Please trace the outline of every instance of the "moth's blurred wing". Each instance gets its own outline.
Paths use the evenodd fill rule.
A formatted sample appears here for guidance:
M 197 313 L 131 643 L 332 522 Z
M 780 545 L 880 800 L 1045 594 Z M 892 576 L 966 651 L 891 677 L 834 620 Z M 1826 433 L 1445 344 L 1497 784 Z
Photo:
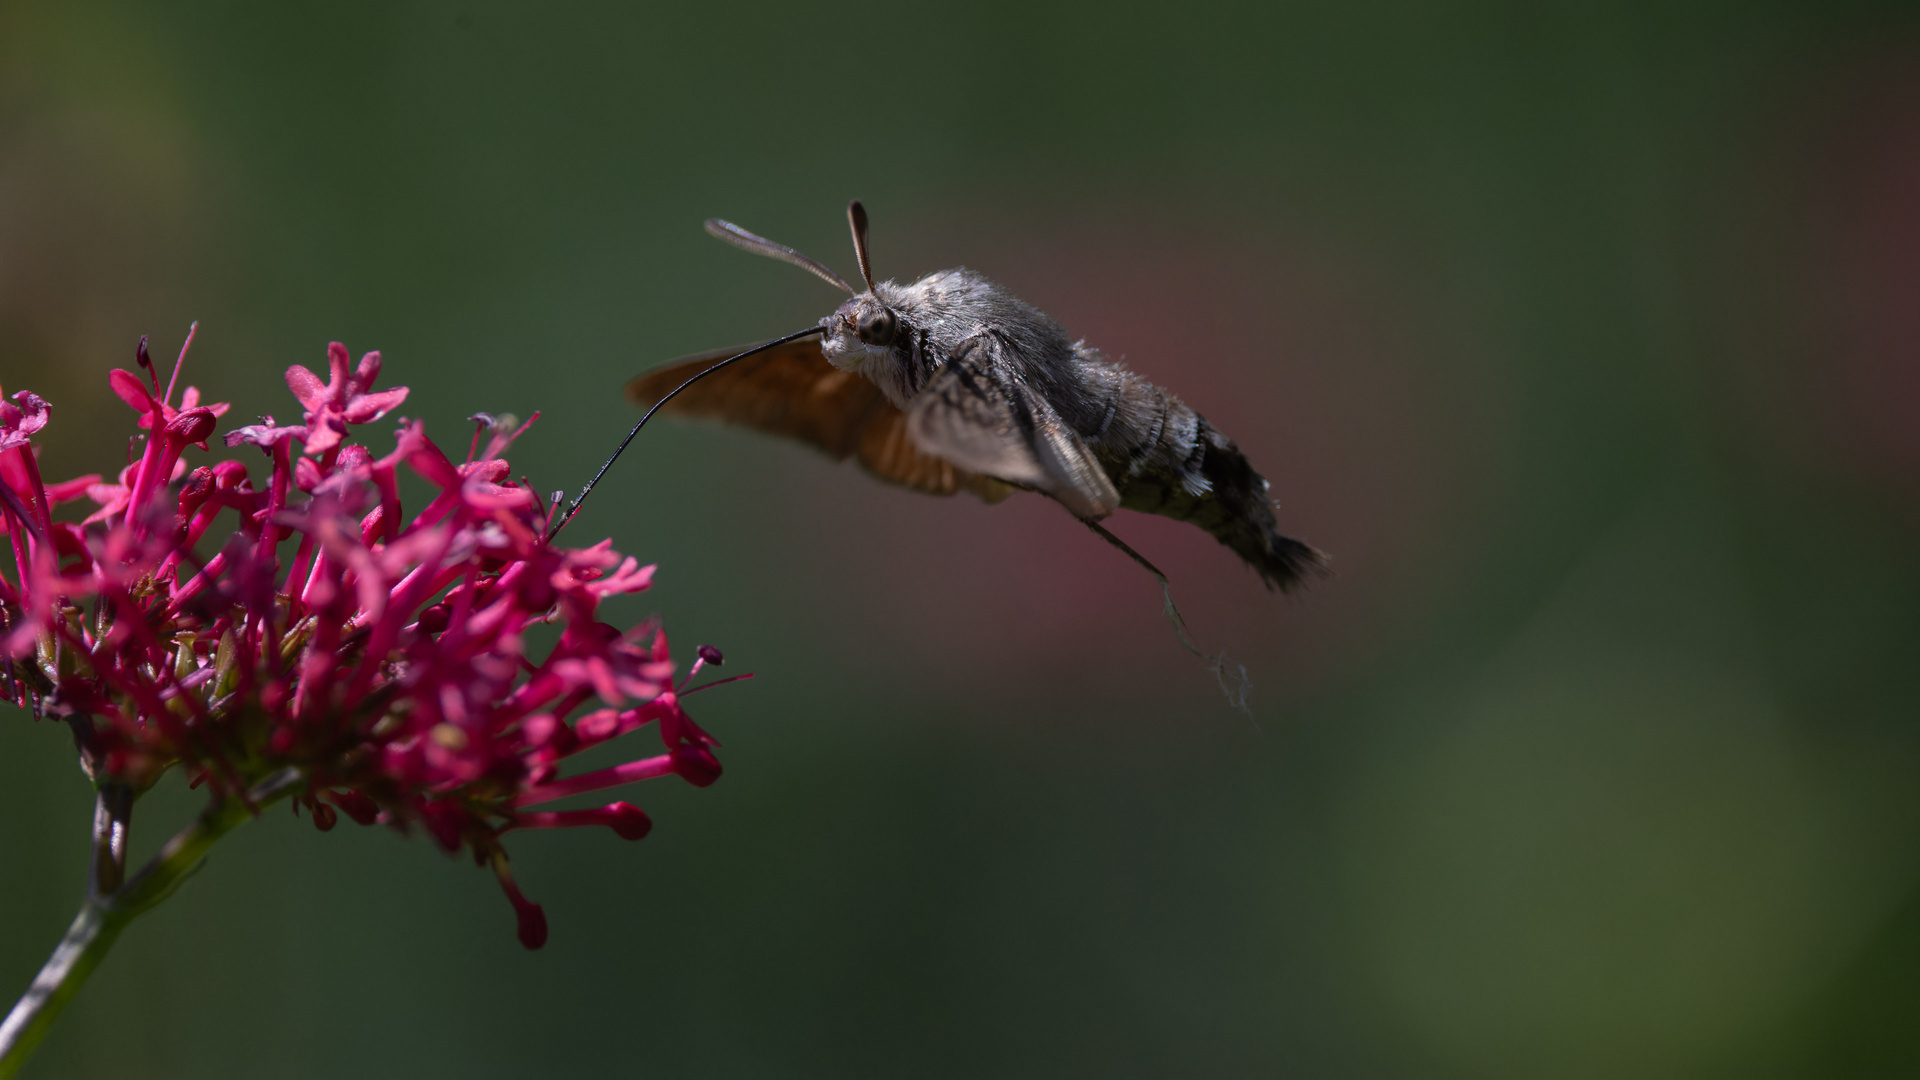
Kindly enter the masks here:
M 1082 518 L 1097 519 L 1112 513 L 1121 502 L 1117 491 L 1088 448 L 1043 399 L 1023 385 L 1002 375 L 986 345 L 962 353 L 937 372 L 908 408 L 906 434 L 921 451 L 949 461 L 964 470 L 1049 493 Z
M 841 461 L 853 455 L 878 478 L 928 494 L 949 495 L 965 489 L 991 502 L 1005 497 L 1010 489 L 988 478 L 973 475 L 919 451 L 904 434 L 905 415 L 872 383 L 858 374 L 835 369 L 824 359 L 818 339 L 808 337 L 739 361 L 690 385 L 661 408 L 663 413 L 728 422 L 803 441 Z M 645 410 L 715 363 L 743 350 L 733 349 L 687 357 L 638 376 L 627 387 L 628 400 Z
M 843 461 L 858 449 L 861 431 L 873 418 L 892 407 L 877 387 L 856 373 L 839 371 L 826 362 L 817 338 L 804 338 L 740 360 L 690 385 L 662 407 L 662 413 L 724 421 L 807 442 Z M 642 409 L 649 408 L 708 367 L 743 350 L 736 348 L 684 358 L 636 377 L 627 386 L 627 398 Z

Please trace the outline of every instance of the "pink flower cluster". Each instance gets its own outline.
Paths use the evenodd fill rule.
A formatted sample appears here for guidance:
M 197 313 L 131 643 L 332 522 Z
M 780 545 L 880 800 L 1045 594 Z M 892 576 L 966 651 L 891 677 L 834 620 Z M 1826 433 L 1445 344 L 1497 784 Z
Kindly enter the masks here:
M 31 438 L 49 422 L 50 405 L 28 391 L 0 401 L 0 525 L 13 552 L 13 575 L 0 564 L 0 697 L 69 722 L 95 776 L 143 790 L 174 764 L 221 795 L 240 797 L 261 778 L 295 768 L 304 779 L 295 800 L 326 830 L 342 811 L 362 824 L 420 825 L 451 854 L 464 847 L 495 872 L 518 915 L 521 943 L 537 949 L 548 935 L 543 911 L 515 886 L 500 838 L 508 830 L 602 824 L 628 840 L 647 834 L 648 816 L 624 801 L 575 811 L 528 809 L 557 799 L 672 773 L 703 787 L 720 774 L 711 739 L 681 707 L 688 680 L 720 654 L 706 646 L 678 683 L 664 634 L 649 622 L 624 633 L 596 617 L 602 598 L 647 589 L 654 571 L 600 543 L 584 549 L 555 546 L 548 535 L 553 507 L 512 476 L 502 453 L 523 430 L 481 415 L 466 462 L 456 464 L 412 422 L 401 421 L 393 449 L 382 458 L 348 439 L 404 402 L 407 388 L 373 389 L 381 368 L 377 351 L 352 364 L 343 345 L 330 344 L 328 380 L 296 365 L 285 376 L 304 413 L 300 426 L 279 426 L 270 416 L 224 435 L 228 447 L 254 446 L 268 461 L 259 487 L 241 459 L 188 469 L 186 448 L 205 449 L 226 404 L 203 405 L 191 386 L 172 404 L 180 363 L 164 393 L 142 340 L 138 357 L 147 377 L 115 369 L 109 382 L 147 431 L 143 453 L 110 484 L 95 476 L 44 484 Z M 651 724 L 664 744 L 662 753 L 568 778 L 558 775 L 563 758 Z M 402 513 L 399 479 L 403 467 L 427 481 L 434 496 L 411 518 Z M 81 523 L 54 520 L 53 507 L 86 495 L 99 507 Z M 558 638 L 539 660 L 529 634 L 547 639 Z

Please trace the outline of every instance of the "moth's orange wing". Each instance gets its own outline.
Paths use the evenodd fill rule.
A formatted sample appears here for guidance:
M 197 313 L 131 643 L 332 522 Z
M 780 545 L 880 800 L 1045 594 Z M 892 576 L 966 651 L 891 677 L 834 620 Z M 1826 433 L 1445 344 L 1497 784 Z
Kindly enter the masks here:
M 690 385 L 661 408 L 663 413 L 729 422 L 809 443 L 840 461 L 855 456 L 867 470 L 883 480 L 928 494 L 949 495 L 965 489 L 993 503 L 1013 490 L 1001 482 L 967 472 L 919 450 L 905 434 L 905 414 L 886 399 L 878 387 L 860 375 L 835 369 L 824 358 L 817 339 L 805 338 L 738 361 Z M 735 349 L 684 358 L 636 377 L 627 386 L 628 399 L 645 410 L 712 364 L 742 350 Z

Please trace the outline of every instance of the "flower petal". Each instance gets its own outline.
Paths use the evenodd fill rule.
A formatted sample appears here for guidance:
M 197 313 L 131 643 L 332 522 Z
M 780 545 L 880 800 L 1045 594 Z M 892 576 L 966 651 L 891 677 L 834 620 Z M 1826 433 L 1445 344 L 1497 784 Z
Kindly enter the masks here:
M 406 387 L 396 387 L 389 390 L 359 395 L 350 401 L 343 412 L 347 423 L 360 424 L 368 423 L 378 419 L 405 401 L 410 389 Z
M 349 381 L 349 364 L 350 356 L 344 344 L 339 342 L 331 342 L 328 347 L 329 379 L 327 386 L 330 398 L 337 404 L 343 403 L 346 396 L 351 392 Z
M 34 434 L 46 425 L 50 416 L 50 404 L 30 391 L 22 391 L 13 395 L 23 414 L 15 429 L 24 434 Z
M 121 369 L 114 369 L 109 374 L 109 383 L 114 392 L 128 405 L 138 412 L 147 413 L 151 411 L 153 400 L 144 382 L 131 373 Z
M 301 365 L 296 364 L 289 367 L 285 374 L 285 379 L 290 391 L 305 409 L 312 412 L 319 409 L 327 402 L 327 394 L 325 386 L 313 372 Z
M 60 483 L 48 484 L 46 490 L 49 502 L 55 505 L 77 499 L 89 493 L 91 489 L 101 481 L 101 474 L 89 474 Z

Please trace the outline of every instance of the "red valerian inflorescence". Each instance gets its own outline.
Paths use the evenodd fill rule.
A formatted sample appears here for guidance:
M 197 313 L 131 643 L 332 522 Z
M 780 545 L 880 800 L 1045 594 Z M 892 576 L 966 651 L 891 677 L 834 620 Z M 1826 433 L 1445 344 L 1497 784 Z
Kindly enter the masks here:
M 226 446 L 260 451 L 267 464 L 258 487 L 242 459 L 188 469 L 186 448 L 206 449 L 226 404 L 202 404 L 191 386 L 172 404 L 180 363 L 164 393 L 143 341 L 137 357 L 146 377 L 115 369 L 109 381 L 147 431 L 141 455 L 111 484 L 96 476 L 45 484 L 30 439 L 49 422 L 49 403 L 27 391 L 0 400 L 0 522 L 14 558 L 10 577 L 0 558 L 0 695 L 37 714 L 67 721 L 94 781 L 143 791 L 174 765 L 219 796 L 243 796 L 265 777 L 298 771 L 293 799 L 323 831 L 343 812 L 360 823 L 422 828 L 450 853 L 465 848 L 495 872 L 518 914 L 520 942 L 538 949 L 548 936 L 544 913 L 515 886 L 500 837 L 509 830 L 602 824 L 628 840 L 646 835 L 650 819 L 625 801 L 577 811 L 529 809 L 555 800 L 671 773 L 703 787 L 720 775 L 712 739 L 681 707 L 687 681 L 720 654 L 706 646 L 677 683 L 665 636 L 650 621 L 624 633 L 596 617 L 603 598 L 647 589 L 654 571 L 600 543 L 583 549 L 557 546 L 548 534 L 553 507 L 511 476 L 503 452 L 525 430 L 481 416 L 466 462 L 456 464 L 412 422 L 401 421 L 392 451 L 380 457 L 348 439 L 404 402 L 406 387 L 375 391 L 381 355 L 369 352 L 354 366 L 344 345 L 330 344 L 328 379 L 294 365 L 285 377 L 304 414 L 300 426 L 280 426 L 271 417 L 225 433 Z M 562 759 L 651 723 L 664 752 L 573 777 L 559 776 Z M 437 492 L 413 517 L 402 513 L 397 476 L 404 466 Z M 53 507 L 86 496 L 99 508 L 81 523 L 54 520 Z M 559 638 L 542 659 L 531 654 L 527 633 L 538 624 L 555 624 Z

